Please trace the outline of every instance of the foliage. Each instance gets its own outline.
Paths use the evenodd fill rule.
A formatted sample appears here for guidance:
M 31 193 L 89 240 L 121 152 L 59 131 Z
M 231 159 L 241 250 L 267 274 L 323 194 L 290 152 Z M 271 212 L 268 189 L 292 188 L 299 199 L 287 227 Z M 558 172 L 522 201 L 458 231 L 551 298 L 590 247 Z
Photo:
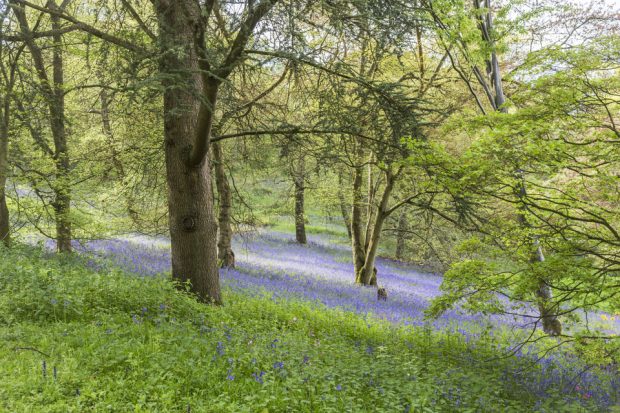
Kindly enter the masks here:
M 505 411 L 581 411 L 589 402 L 585 396 L 577 405 L 561 401 L 559 393 L 541 400 L 505 374 L 515 369 L 515 358 L 485 363 L 481 360 L 494 353 L 493 345 L 481 342 L 472 348 L 457 335 L 401 327 L 341 311 L 324 309 L 297 300 L 274 302 L 269 295 L 253 297 L 229 290 L 227 306 L 219 308 L 200 304 L 162 277 L 146 278 L 130 276 L 119 270 L 96 271 L 87 267 L 84 258 L 49 257 L 43 251 L 24 247 L 1 251 L 0 336 L 3 342 L 0 358 L 3 374 L 0 389 L 3 409 L 11 411 L 177 411 L 189 408 L 193 411 L 345 411 L 375 410 L 390 411 L 440 411 L 501 409 Z

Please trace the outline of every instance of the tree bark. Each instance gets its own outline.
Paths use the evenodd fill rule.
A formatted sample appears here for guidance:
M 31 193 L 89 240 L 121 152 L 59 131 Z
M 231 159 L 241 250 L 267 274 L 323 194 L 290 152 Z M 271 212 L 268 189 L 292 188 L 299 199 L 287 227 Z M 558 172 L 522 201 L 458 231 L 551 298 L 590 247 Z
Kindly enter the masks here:
M 553 335 L 560 335 L 562 327 L 560 322 L 556 315 L 557 309 L 551 302 L 553 297 L 551 289 L 545 279 L 538 279 L 538 287 L 535 292 L 540 319 L 542 323 L 543 330 L 546 334 Z M 532 247 L 532 251 L 530 260 L 530 264 L 541 263 L 545 261 L 543 250 L 537 238 L 533 236 Z M 521 202 L 527 195 L 524 177 L 520 171 L 517 171 L 517 177 L 519 181 L 519 185 L 517 191 L 516 196 Z M 530 225 L 527 220 L 525 215 L 526 211 L 524 206 L 520 206 L 518 213 L 518 221 L 521 227 L 525 229 L 530 229 Z
M 173 3 L 166 1 L 155 1 L 158 18 L 162 51 L 161 72 L 165 76 L 164 109 L 165 155 L 168 190 L 169 226 L 171 240 L 172 274 L 176 280 L 190 283 L 190 288 L 200 299 L 217 304 L 222 303 L 217 260 L 217 228 L 213 208 L 213 193 L 211 187 L 210 158 L 206 155 L 196 163 L 191 155 L 197 138 L 203 138 L 198 131 L 199 126 L 205 128 L 202 116 L 213 116 L 220 81 L 205 75 L 198 52 L 204 45 L 199 43 L 204 41 L 204 28 L 202 22 L 202 12 L 198 2 L 186 0 Z M 209 135 L 211 122 L 207 122 L 205 133 Z
M 65 123 L 64 78 L 64 66 L 62 52 L 62 36 L 57 34 L 53 36 L 54 45 L 53 54 L 53 81 L 54 85 L 52 106 L 56 107 L 56 112 L 52 114 L 52 134 L 55 145 L 55 158 L 57 177 L 54 183 L 55 200 L 53 205 L 56 218 L 56 226 L 57 248 L 58 252 L 71 252 L 72 226 L 70 215 L 71 201 L 70 164 Z M 51 16 L 52 30 L 60 30 L 60 19 L 56 16 Z
M 338 195 L 341 213 L 345 227 L 346 227 L 349 240 L 352 240 L 351 218 L 350 215 L 350 208 L 347 204 L 342 187 L 342 174 L 339 170 L 338 179 L 338 184 L 339 186 L 337 191 Z
M 375 267 L 375 263 L 380 239 L 384 223 L 390 213 L 388 206 L 389 201 L 394 185 L 394 177 L 390 171 L 386 171 L 386 183 L 372 229 L 370 234 L 367 234 L 368 244 L 363 266 L 360 272 L 358 282 L 363 285 L 368 285 L 377 286 L 377 271 Z
M 362 209 L 364 202 L 362 193 L 363 177 L 363 167 L 358 165 L 354 169 L 352 192 L 351 228 L 352 236 L 352 247 L 354 270 L 356 283 L 361 283 L 361 271 L 364 265 L 365 256 L 364 237 L 362 226 Z M 356 162 L 361 162 L 362 149 L 358 141 L 357 156 Z
M 295 223 L 296 241 L 300 244 L 306 244 L 307 240 L 305 226 L 305 203 L 304 199 L 305 195 L 305 160 L 301 154 L 298 161 L 298 165 L 293 165 L 293 174 L 295 198 Z
M 213 155 L 216 185 L 219 196 L 219 205 L 218 226 L 219 230 L 218 243 L 218 257 L 221 268 L 235 268 L 235 256 L 232 247 L 232 230 L 231 221 L 232 199 L 232 194 L 225 171 L 222 148 L 220 142 L 211 142 Z
M 561 335 L 562 330 L 562 326 L 556 315 L 558 309 L 549 304 L 552 299 L 552 291 L 543 278 L 539 282 L 538 288 L 536 291 L 536 295 L 538 299 L 538 307 L 543 327 L 543 331 L 548 334 L 554 336 Z M 537 240 L 535 241 L 536 253 L 533 259 L 536 262 L 544 262 L 545 258 L 542 249 Z
M 6 92 L 2 102 L 2 108 L 0 108 L 0 241 L 9 248 L 10 244 L 10 233 L 9 212 L 6 200 L 6 184 L 9 170 L 8 159 L 8 121 L 9 111 L 8 92 Z
M 405 232 L 407 228 L 407 219 L 405 209 L 400 214 L 397 231 L 397 238 L 395 254 L 396 259 L 401 260 L 403 259 L 405 247 L 405 242 L 406 238 L 405 236 Z
M 371 153 L 368 160 L 367 165 L 367 192 L 366 215 L 366 220 L 365 239 L 364 248 L 366 252 L 369 247 L 370 239 L 370 235 L 372 228 L 373 222 L 374 224 L 373 218 L 375 218 L 374 211 L 375 185 L 373 179 L 373 174 L 372 167 L 374 155 L 375 154 Z M 380 179 L 377 177 L 377 181 Z

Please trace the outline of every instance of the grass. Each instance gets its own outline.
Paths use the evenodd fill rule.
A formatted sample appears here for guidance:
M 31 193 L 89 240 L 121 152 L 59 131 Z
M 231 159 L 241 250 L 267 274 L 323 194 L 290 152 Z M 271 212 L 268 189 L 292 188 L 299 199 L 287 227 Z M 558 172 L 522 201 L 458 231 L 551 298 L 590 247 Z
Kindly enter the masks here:
M 56 257 L 26 246 L 9 250 L 0 248 L 0 410 L 10 412 L 348 412 L 384 411 L 389 412 L 520 412 L 531 411 L 564 412 L 597 411 L 587 400 L 571 403 L 559 394 L 541 400 L 522 383 L 529 373 L 507 374 L 526 367 L 525 361 L 515 358 L 499 359 L 495 343 L 482 339 L 473 346 L 458 335 L 421 328 L 402 327 L 378 320 L 299 301 L 278 301 L 268 294 L 249 296 L 237 291 L 225 291 L 226 305 L 218 308 L 201 304 L 164 277 L 137 277 L 113 268 L 95 266 L 80 257 Z
M 334 224 L 329 225 L 324 223 L 317 223 L 313 224 L 307 223 L 305 226 L 306 232 L 310 234 L 321 234 L 334 237 L 338 241 L 342 243 L 349 243 L 347 236 L 346 229 L 340 225 Z M 282 216 L 278 220 L 271 222 L 270 228 L 277 231 L 293 233 L 295 232 L 295 224 L 292 217 L 288 217 Z M 318 221 L 318 217 L 313 217 L 314 222 Z

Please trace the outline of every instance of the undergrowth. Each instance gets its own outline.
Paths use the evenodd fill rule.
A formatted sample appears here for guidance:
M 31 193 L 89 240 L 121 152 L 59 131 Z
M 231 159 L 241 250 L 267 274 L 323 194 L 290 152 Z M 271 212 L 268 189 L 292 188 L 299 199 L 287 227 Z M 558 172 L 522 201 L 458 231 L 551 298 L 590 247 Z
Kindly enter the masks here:
M 472 347 L 455 334 L 422 328 L 400 327 L 378 320 L 298 301 L 275 301 L 269 294 L 250 296 L 240 291 L 225 290 L 226 304 L 221 307 L 206 306 L 195 299 L 165 277 L 140 278 L 109 267 L 98 268 L 81 257 L 53 257 L 39 249 L 20 247 L 0 250 L 0 409 L 9 412 L 452 412 L 521 412 L 532 411 L 561 412 L 598 411 L 588 400 L 570 401 L 560 391 L 541 399 L 508 373 L 522 369 L 525 376 L 532 367 L 515 358 L 499 358 L 495 345 L 482 342 Z

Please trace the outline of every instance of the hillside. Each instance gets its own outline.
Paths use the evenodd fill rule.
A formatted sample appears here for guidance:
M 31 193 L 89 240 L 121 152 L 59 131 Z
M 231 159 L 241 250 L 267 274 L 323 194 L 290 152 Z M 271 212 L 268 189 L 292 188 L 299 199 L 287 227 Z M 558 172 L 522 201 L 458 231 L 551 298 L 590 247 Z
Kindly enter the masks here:
M 501 339 L 481 330 L 463 335 L 464 324 L 459 331 L 409 325 L 387 321 L 361 311 L 347 311 L 348 304 L 328 309 L 339 296 L 344 304 L 348 299 L 344 280 L 335 280 L 330 293 L 322 282 L 308 278 L 305 284 L 294 271 L 253 272 L 241 259 L 239 272 L 225 274 L 226 305 L 222 307 L 205 306 L 177 289 L 165 275 L 137 276 L 99 259 L 53 257 L 42 251 L 25 247 L 0 251 L 0 334 L 3 343 L 0 355 L 0 407 L 6 412 L 165 411 L 222 412 L 341 411 L 490 411 L 605 411 L 617 401 L 618 378 L 591 371 L 571 382 L 578 365 L 561 365 L 560 360 L 551 358 L 533 366 L 533 355 L 506 356 L 502 350 Z M 326 269 L 326 278 L 335 272 L 328 261 L 323 268 L 309 259 L 321 260 L 322 249 L 319 244 L 307 247 L 303 268 Z M 283 254 L 292 245 L 274 234 L 263 242 L 280 251 L 276 256 L 293 266 L 300 264 Z M 117 248 L 144 265 L 150 265 L 138 249 Z M 299 290 L 287 291 L 286 276 L 298 277 Z M 247 281 L 252 277 L 261 277 L 262 287 Z

